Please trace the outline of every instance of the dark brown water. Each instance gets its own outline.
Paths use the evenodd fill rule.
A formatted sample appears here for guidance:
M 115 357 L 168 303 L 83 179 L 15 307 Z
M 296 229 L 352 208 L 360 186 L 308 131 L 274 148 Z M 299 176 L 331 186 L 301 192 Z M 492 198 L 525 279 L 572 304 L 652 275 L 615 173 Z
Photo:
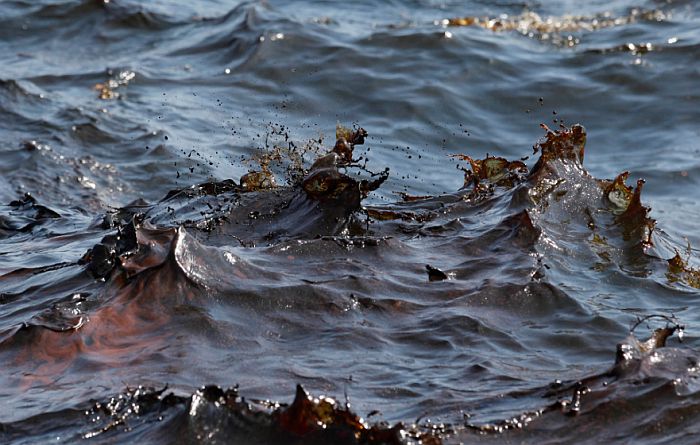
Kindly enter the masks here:
M 699 188 L 698 12 L 694 2 L 498 2 L 192 2 L 68 1 L 0 2 L 0 361 L 0 441 L 6 443 L 475 443 L 696 443 L 699 415 L 697 308 L 700 284 L 697 225 Z

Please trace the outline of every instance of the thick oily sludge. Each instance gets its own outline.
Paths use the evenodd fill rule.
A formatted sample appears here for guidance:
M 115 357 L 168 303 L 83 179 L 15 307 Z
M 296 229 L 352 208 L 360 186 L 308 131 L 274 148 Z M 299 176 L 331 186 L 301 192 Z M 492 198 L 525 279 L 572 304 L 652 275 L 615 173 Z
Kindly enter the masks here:
M 697 287 L 697 273 L 679 255 L 668 260 L 655 252 L 655 223 L 641 202 L 642 181 L 634 189 L 626 185 L 627 172 L 610 181 L 594 179 L 582 166 L 586 136 L 582 125 L 547 131 L 534 148 L 541 156 L 531 170 L 523 162 L 490 156 L 478 161 L 466 155 L 454 155 L 466 162 L 464 187 L 448 195 L 416 197 L 405 195 L 403 201 L 385 205 L 362 205 L 362 200 L 385 181 L 389 172 L 370 173 L 353 158 L 353 148 L 365 141 L 366 131 L 338 128 L 336 146 L 297 174 L 289 185 L 280 187 L 265 162 L 238 181 L 211 182 L 173 191 L 155 205 L 139 201 L 86 223 L 83 237 L 95 239 L 93 247 L 74 261 L 36 269 L 11 271 L 2 275 L 5 282 L 17 281 L 16 291 L 2 293 L 2 304 L 17 311 L 16 323 L 3 326 L 0 356 L 14 367 L 34 365 L 33 372 L 16 377 L 16 384 L 28 389 L 42 387 L 77 366 L 118 367 L 134 359 L 154 360 L 178 338 L 201 335 L 202 328 L 189 327 L 192 316 L 215 332 L 216 321 L 199 309 L 211 303 L 212 298 L 246 304 L 233 307 L 245 317 L 268 304 L 284 304 L 296 308 L 283 283 L 300 292 L 309 285 L 322 301 L 308 302 L 305 310 L 336 313 L 345 311 L 332 297 L 332 292 L 349 292 L 352 304 L 367 310 L 412 314 L 424 305 L 457 304 L 473 311 L 533 294 L 542 298 L 567 299 L 566 295 L 548 282 L 552 261 L 547 238 L 555 238 L 567 253 L 583 260 L 595 271 L 618 268 L 623 275 Z M 579 414 L 593 415 L 636 384 L 682 385 L 695 378 L 697 363 L 691 351 L 666 346 L 667 338 L 683 329 L 674 319 L 664 317 L 667 327 L 652 330 L 650 340 L 640 343 L 633 334 L 618 346 L 614 365 L 607 371 L 526 390 L 513 391 L 508 398 L 523 400 L 524 411 L 504 418 L 484 421 L 465 414 L 463 423 L 370 423 L 329 397 L 311 398 L 299 385 L 292 405 L 244 399 L 237 390 L 208 386 L 189 396 L 140 387 L 87 407 L 84 402 L 63 409 L 60 421 L 30 418 L 2 425 L 0 437 L 19 438 L 34 422 L 48 432 L 81 424 L 82 438 L 113 437 L 125 440 L 155 436 L 173 428 L 184 442 L 241 440 L 256 443 L 358 443 L 447 442 L 513 431 L 539 424 L 539 419 L 563 414 L 564 423 Z M 3 215 L 3 236 L 9 237 L 59 222 L 62 216 L 29 197 L 11 203 Z M 368 297 L 368 288 L 383 286 L 372 260 L 378 256 L 407 270 L 405 281 L 391 285 L 410 296 L 405 303 Z M 448 254 L 411 265 L 403 258 L 409 250 L 431 248 Z M 23 306 L 23 298 L 44 291 L 56 296 L 50 309 Z M 22 278 L 56 273 L 52 285 L 20 285 Z M 330 253 L 343 256 L 327 267 L 299 264 Z M 346 173 L 354 168 L 365 172 L 366 179 L 355 180 Z M 500 398 L 486 398 L 479 403 L 498 405 Z M 214 343 L 230 341 L 212 334 Z M 580 306 L 572 305 L 572 311 L 585 312 Z M 462 281 L 470 287 L 451 286 Z

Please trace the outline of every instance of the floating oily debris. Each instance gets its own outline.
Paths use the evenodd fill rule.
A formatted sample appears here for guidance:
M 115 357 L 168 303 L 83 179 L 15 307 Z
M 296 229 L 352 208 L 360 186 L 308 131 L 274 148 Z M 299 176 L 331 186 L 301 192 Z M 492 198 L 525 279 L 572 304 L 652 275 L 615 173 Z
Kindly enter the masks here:
M 625 184 L 629 176 L 629 172 L 623 172 L 616 177 L 613 181 L 599 181 L 606 197 L 612 205 L 611 211 L 616 215 L 616 219 L 621 222 L 633 220 L 646 221 L 650 226 L 650 230 L 653 229 L 654 222 L 648 216 L 649 208 L 642 205 L 641 200 L 641 193 L 645 180 L 638 179 L 636 186 L 633 188 Z
M 99 98 L 102 100 L 108 100 L 117 99 L 120 97 L 120 93 L 116 91 L 117 89 L 125 86 L 137 76 L 133 71 L 126 70 L 120 71 L 115 77 L 112 70 L 108 70 L 107 74 L 112 78 L 102 83 L 95 84 L 93 88 L 99 92 Z
M 502 420 L 481 424 L 472 422 L 469 415 L 465 416 L 465 426 L 467 430 L 483 434 L 500 434 L 513 430 L 521 429 L 543 421 L 545 417 L 560 415 L 573 418 L 582 415 L 599 416 L 617 408 L 609 405 L 613 394 L 628 391 L 627 384 L 639 385 L 649 381 L 656 375 L 660 376 L 669 371 L 668 366 L 675 360 L 673 371 L 678 375 L 678 382 L 696 377 L 697 371 L 694 360 L 685 357 L 680 349 L 667 347 L 667 341 L 675 333 L 680 343 L 683 339 L 685 326 L 679 324 L 674 317 L 656 314 L 640 318 L 635 322 L 626 340 L 617 345 L 614 365 L 610 369 L 599 374 L 590 375 L 574 381 L 565 382 L 558 380 L 545 387 L 515 392 L 504 396 L 511 398 L 532 400 L 555 399 L 543 407 L 530 410 Z M 665 327 L 654 329 L 648 339 L 641 341 L 635 337 L 634 332 L 637 327 L 654 319 L 666 321 Z
M 466 155 L 453 155 L 469 163 L 470 169 L 462 168 L 465 172 L 465 188 L 471 191 L 465 198 L 483 200 L 494 196 L 494 186 L 502 186 L 508 189 L 525 187 L 528 196 L 537 205 L 525 212 L 545 215 L 535 226 L 551 221 L 566 220 L 575 220 L 592 232 L 592 246 L 597 256 L 604 259 L 606 264 L 610 264 L 611 248 L 605 240 L 618 238 L 620 242 L 613 242 L 615 249 L 633 249 L 637 253 L 628 255 L 645 257 L 644 249 L 653 245 L 653 234 L 656 221 L 649 216 L 650 209 L 642 204 L 641 197 L 644 180 L 639 179 L 635 188 L 625 185 L 630 173 L 622 173 L 613 180 L 599 180 L 590 176 L 583 165 L 585 153 L 586 132 L 583 126 L 576 124 L 554 130 L 542 124 L 545 134 L 533 147 L 534 152 L 541 155 L 530 171 L 522 162 L 488 156 L 482 160 L 476 160 Z M 611 237 L 611 233 L 603 234 L 613 227 L 618 227 L 618 234 Z M 570 203 L 558 205 L 556 211 L 551 208 L 561 200 Z M 598 269 L 605 264 L 597 263 L 593 267 Z M 588 200 L 587 204 L 583 204 L 582 199 Z M 603 217 L 610 214 L 612 218 Z
M 540 157 L 530 173 L 530 177 L 535 177 L 545 173 L 547 164 L 551 161 L 557 159 L 567 161 L 572 161 L 577 165 L 582 166 L 584 158 L 586 139 L 586 132 L 584 127 L 578 123 L 569 128 L 563 127 L 558 130 L 553 130 L 544 124 L 540 125 L 546 132 L 545 136 L 533 146 L 533 153 L 540 152 Z
M 654 222 L 648 216 L 649 208 L 642 205 L 641 200 L 641 194 L 643 186 L 645 182 L 643 179 L 638 179 L 635 189 L 625 184 L 629 176 L 629 172 L 623 172 L 612 181 L 600 181 L 602 187 L 607 198 L 613 205 L 612 211 L 617 216 L 617 221 L 628 221 L 632 220 L 645 221 L 650 225 L 649 229 L 653 230 Z
M 62 215 L 47 207 L 39 204 L 33 196 L 29 193 L 25 193 L 23 197 L 19 199 L 11 201 L 7 207 L 12 210 L 9 217 L 3 217 L 0 221 L 0 237 L 7 236 L 14 232 L 30 232 L 36 227 L 51 219 L 58 219 Z
M 278 187 L 273 173 L 270 171 L 267 163 L 261 163 L 261 171 L 251 171 L 244 175 L 240 179 L 240 184 L 243 189 L 249 192 L 261 190 L 274 189 L 272 188 Z
M 287 175 L 293 180 L 300 177 L 300 184 L 302 188 L 310 198 L 323 202 L 334 201 L 350 203 L 350 207 L 358 207 L 361 199 L 365 198 L 372 191 L 377 190 L 388 177 L 388 169 L 376 174 L 367 171 L 353 156 L 355 146 L 363 144 L 368 134 L 365 129 L 359 128 L 351 130 L 338 124 L 336 131 L 336 141 L 332 149 L 327 154 L 318 156 L 308 170 L 303 167 L 303 156 L 296 156 L 291 167 L 295 172 Z M 254 191 L 276 188 L 277 184 L 270 167 L 272 161 L 282 162 L 285 151 L 276 146 L 272 152 L 262 155 L 259 160 L 261 170 L 249 172 L 241 178 L 241 186 L 247 191 Z M 366 171 L 378 179 L 365 179 L 358 181 L 339 171 L 339 169 L 355 168 Z
M 274 172 L 284 168 L 287 185 L 302 185 L 309 194 L 314 196 L 329 195 L 334 186 L 339 194 L 344 185 L 338 174 L 337 168 L 363 168 L 358 164 L 359 160 L 353 159 L 354 146 L 363 144 L 367 133 L 363 128 L 349 129 L 338 124 L 336 130 L 336 141 L 330 152 L 321 146 L 321 139 L 311 141 L 299 147 L 295 144 L 289 141 L 289 136 L 283 128 L 271 128 L 266 141 L 266 151 L 252 158 L 248 162 L 258 163 L 259 169 L 252 169 L 240 179 L 240 184 L 247 191 L 256 191 L 278 188 L 278 181 Z M 267 139 L 272 135 L 279 135 L 284 137 L 284 144 L 274 144 L 270 147 Z M 370 192 L 371 186 L 367 183 L 360 183 L 365 194 Z M 307 155 L 314 155 L 311 167 L 308 167 Z M 332 180 L 340 180 L 335 186 L 331 185 Z
M 418 201 L 427 199 L 432 198 L 432 195 L 412 195 L 405 192 L 392 192 L 395 194 L 401 197 L 402 201 L 407 202 Z
M 616 215 L 615 220 L 626 229 L 626 236 L 640 237 L 645 245 L 652 245 L 652 235 L 655 227 L 656 221 L 649 217 L 650 208 L 643 205 L 641 201 L 641 193 L 645 181 L 639 178 L 634 189 L 625 184 L 628 173 L 624 172 L 615 179 L 612 184 L 606 187 L 606 196 L 611 203 L 615 206 L 613 211 Z M 629 235 L 635 231 L 638 235 Z
M 518 15 L 503 14 L 497 17 L 483 17 L 471 16 L 447 18 L 435 23 L 445 27 L 480 27 L 494 32 L 515 31 L 526 36 L 543 40 L 551 40 L 564 46 L 574 46 L 581 42 L 579 38 L 572 35 L 560 36 L 563 34 L 596 31 L 601 29 L 626 25 L 641 21 L 663 21 L 668 19 L 667 14 L 660 10 L 648 10 L 633 9 L 625 16 L 615 16 L 608 12 L 589 16 L 581 15 L 568 15 L 544 17 L 533 11 L 526 11 Z
M 336 143 L 333 149 L 333 152 L 339 155 L 343 161 L 348 163 L 352 162 L 352 154 L 355 145 L 360 145 L 364 144 L 365 139 L 368 135 L 365 129 L 361 128 L 354 129 L 350 129 L 337 124 L 336 129 Z
M 635 56 L 642 55 L 647 53 L 658 49 L 655 45 L 650 42 L 634 43 L 629 42 L 627 43 L 610 48 L 606 48 L 595 51 L 602 54 L 616 52 L 628 52 Z
M 158 422 L 165 429 L 174 422 L 185 427 L 179 431 L 178 440 L 217 443 L 224 441 L 228 443 L 239 441 L 261 443 L 365 445 L 398 445 L 412 442 L 435 445 L 440 445 L 443 441 L 428 428 L 415 425 L 405 426 L 401 423 L 391 426 L 381 423 L 371 425 L 351 411 L 349 404 L 341 405 L 335 400 L 326 396 L 312 397 L 298 384 L 293 402 L 289 405 L 261 400 L 247 399 L 241 396 L 237 387 L 225 389 L 215 386 L 202 387 L 190 396 L 180 396 L 167 391 L 167 386 L 159 390 L 145 387 L 129 388 L 124 392 L 104 402 L 98 402 L 84 412 L 92 426 L 82 437 L 88 439 L 110 440 L 119 434 L 120 430 L 137 432 L 146 425 Z M 164 430 L 163 434 L 167 437 L 169 433 Z
M 426 265 L 426 270 L 428 274 L 428 278 L 430 282 L 437 281 L 443 281 L 448 279 L 449 278 L 447 274 L 441 270 L 437 268 L 430 265 Z
M 684 260 L 677 250 L 674 257 L 668 260 L 668 269 L 667 276 L 670 282 L 682 282 L 693 288 L 700 289 L 700 269 L 693 268 L 688 265 L 688 260 Z
M 466 155 L 458 154 L 451 157 L 463 160 L 468 161 L 471 167 L 471 170 L 464 169 L 465 174 L 464 187 L 473 185 L 475 189 L 480 187 L 482 181 L 487 181 L 493 184 L 498 185 L 512 187 L 516 183 L 522 180 L 522 174 L 527 172 L 527 167 L 522 161 L 509 161 L 504 158 L 487 155 L 485 159 L 481 160 L 476 160 Z
M 326 155 L 320 157 L 314 162 L 302 183 L 302 187 L 309 197 L 317 200 L 324 201 L 343 199 L 348 202 L 357 199 L 357 206 L 362 196 L 352 197 L 355 193 L 360 192 L 360 184 L 350 177 L 339 172 L 338 167 L 350 166 L 353 162 L 353 152 L 355 145 L 362 145 L 368 132 L 361 128 L 354 132 L 338 125 L 336 131 L 336 142 L 331 152 Z
M 26 267 L 4 273 L 0 304 L 10 308 L 46 292 L 48 302 L 0 333 L 0 360 L 36 370 L 15 380 L 26 388 L 45 388 L 47 382 L 69 377 L 85 361 L 104 374 L 136 366 L 169 377 L 173 361 L 162 362 L 170 354 L 193 370 L 203 361 L 197 346 L 203 345 L 225 359 L 234 381 L 254 385 L 259 396 L 280 401 L 279 383 L 297 384 L 308 369 L 319 369 L 322 386 L 313 389 L 340 393 L 348 380 L 369 411 L 384 410 L 383 397 L 366 400 L 368 391 L 395 395 L 406 411 L 391 413 L 391 422 L 370 423 L 332 397 L 311 397 L 300 385 L 291 405 L 242 398 L 236 390 L 210 386 L 194 389 L 219 377 L 197 375 L 178 380 L 178 392 L 137 388 L 86 409 L 89 420 L 80 437 L 126 442 L 160 434 L 167 439 L 174 425 L 182 442 L 333 443 L 341 444 L 470 442 L 471 435 L 516 432 L 539 422 L 575 422 L 583 414 L 608 412 L 601 400 L 628 401 L 633 383 L 651 376 L 675 382 L 692 377 L 686 350 L 664 346 L 671 334 L 681 331 L 670 321 L 643 342 L 631 336 L 618 347 L 614 367 L 603 372 L 571 375 L 559 369 L 566 383 L 519 383 L 517 392 L 496 383 L 489 393 L 462 400 L 448 392 L 448 402 L 469 413 L 461 424 L 450 410 L 446 422 L 401 422 L 427 411 L 413 391 L 401 386 L 406 374 L 394 375 L 383 364 L 399 345 L 409 351 L 416 388 L 425 388 L 428 415 L 444 414 L 442 394 L 430 394 L 443 371 L 486 376 L 487 363 L 499 360 L 504 349 L 478 346 L 495 331 L 507 347 L 519 348 L 499 326 L 504 315 L 508 330 L 544 326 L 574 343 L 606 340 L 607 331 L 570 331 L 570 316 L 597 323 L 583 300 L 556 285 L 575 263 L 582 271 L 578 284 L 596 293 L 599 282 L 611 273 L 624 284 L 642 279 L 698 285 L 700 274 L 679 257 L 666 261 L 653 250 L 649 209 L 641 204 L 641 181 L 635 189 L 627 185 L 627 171 L 610 180 L 594 179 L 583 166 L 587 131 L 579 124 L 553 129 L 543 125 L 544 135 L 533 147 L 539 158 L 530 170 L 523 162 L 489 155 L 482 159 L 456 154 L 466 179 L 458 190 L 434 196 L 402 195 L 397 202 L 368 204 L 365 197 L 384 183 L 389 171 L 370 172 L 354 150 L 368 138 L 365 129 L 337 127 L 334 146 L 313 150 L 314 159 L 288 145 L 257 156 L 260 167 L 236 180 L 211 181 L 173 190 L 154 204 L 139 199 L 100 218 L 88 217 L 82 240 L 73 248 L 74 258 L 39 268 Z M 0 236 L 21 237 L 39 233 L 63 233 L 71 215 L 54 212 L 29 195 L 0 208 Z M 418 366 L 435 367 L 434 352 L 463 355 L 462 343 L 487 357 L 455 364 L 439 361 L 440 372 L 423 381 Z M 345 347 L 353 354 L 378 360 L 389 377 L 376 379 L 369 360 L 356 367 L 330 351 Z M 17 437 L 34 417 L 26 416 L 0 429 L 0 440 Z M 289 163 L 296 173 L 277 183 L 274 174 Z M 124 386 L 121 373 L 105 386 L 112 395 Z M 47 288 L 32 285 L 46 274 L 54 274 Z M 279 360 L 293 350 L 294 359 Z M 526 313 L 520 324 L 509 322 Z
M 0 82 L 0 317 L 0 444 L 68 443 L 340 445 L 370 443 L 405 444 L 697 443 L 700 430 L 700 348 L 697 276 L 700 167 L 697 138 L 700 2 L 691 0 L 391 2 L 173 1 L 27 0 L 0 2 L 0 40 L 7 45 Z M 636 14 L 631 8 L 664 10 L 663 22 L 638 20 L 599 28 L 604 20 Z M 630 323 L 651 313 L 674 314 L 688 326 L 687 340 L 679 344 L 674 321 L 647 318 L 628 338 Z M 488 24 L 434 25 L 434 19 L 474 16 Z
M 552 188 L 549 178 L 553 178 L 555 185 L 558 174 L 556 167 L 552 165 L 554 161 L 560 161 L 571 164 L 580 170 L 583 175 L 587 175 L 582 165 L 586 139 L 586 132 L 582 125 L 576 124 L 569 128 L 563 127 L 558 130 L 553 130 L 542 123 L 541 127 L 547 132 L 544 137 L 533 146 L 534 153 L 540 152 L 540 157 L 531 170 L 521 161 L 509 161 L 504 158 L 487 155 L 483 160 L 476 160 L 467 155 L 459 154 L 450 156 L 469 162 L 470 169 L 461 168 L 465 174 L 464 188 L 473 187 L 470 197 L 491 195 L 493 186 L 503 186 L 509 189 L 528 181 L 532 186 L 529 193 L 537 201 L 539 195 Z
M 624 213 L 629 207 L 632 201 L 634 194 L 632 188 L 626 185 L 626 181 L 629 176 L 629 172 L 624 172 L 619 175 L 610 183 L 603 186 L 607 198 L 613 205 L 613 212 L 618 215 Z

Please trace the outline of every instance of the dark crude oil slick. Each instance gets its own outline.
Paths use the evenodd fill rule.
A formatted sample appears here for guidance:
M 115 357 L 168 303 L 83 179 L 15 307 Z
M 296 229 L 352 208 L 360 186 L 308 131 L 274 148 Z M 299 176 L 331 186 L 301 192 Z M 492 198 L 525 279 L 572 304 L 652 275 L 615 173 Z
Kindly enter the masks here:
M 537 2 L 425 1 L 392 2 L 250 1 L 15 0 L 0 2 L 0 398 L 0 443 L 64 443 L 437 444 L 466 443 L 696 443 L 700 428 L 699 341 L 700 267 L 697 222 L 700 217 L 700 96 L 700 10 L 692 1 Z

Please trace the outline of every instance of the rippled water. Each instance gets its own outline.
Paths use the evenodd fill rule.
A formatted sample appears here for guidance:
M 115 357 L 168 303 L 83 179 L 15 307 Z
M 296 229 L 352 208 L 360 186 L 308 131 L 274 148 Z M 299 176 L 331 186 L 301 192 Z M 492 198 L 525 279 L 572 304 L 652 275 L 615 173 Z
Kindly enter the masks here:
M 0 441 L 5 443 L 96 442 L 123 443 L 429 443 L 696 442 L 700 409 L 698 317 L 700 185 L 700 15 L 694 1 L 492 2 L 488 1 L 231 2 L 226 1 L 0 1 L 0 252 Z M 324 157 L 345 133 L 338 125 L 368 130 L 364 143 L 338 144 L 340 156 Z M 628 170 L 630 188 L 612 180 Z M 341 154 L 353 147 L 352 162 Z

